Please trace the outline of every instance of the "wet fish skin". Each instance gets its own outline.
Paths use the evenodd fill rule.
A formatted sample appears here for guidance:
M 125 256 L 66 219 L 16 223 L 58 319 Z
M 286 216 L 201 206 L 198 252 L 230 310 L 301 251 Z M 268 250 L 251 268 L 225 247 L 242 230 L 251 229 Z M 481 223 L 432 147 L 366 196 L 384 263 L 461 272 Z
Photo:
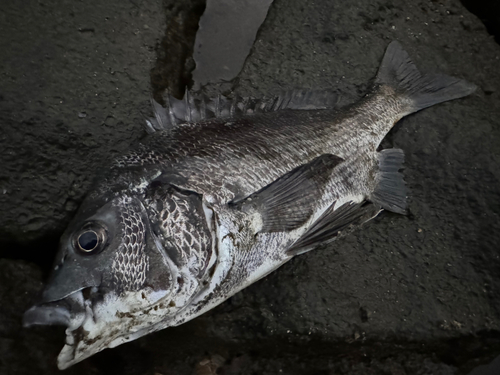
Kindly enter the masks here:
M 465 81 L 445 76 L 421 75 L 398 43 L 393 41 L 388 47 L 372 90 L 363 99 L 345 108 L 302 111 L 286 109 L 241 117 L 220 117 L 178 125 L 171 107 L 164 113 L 157 112 L 153 129 L 158 128 L 139 148 L 120 157 L 97 181 L 62 238 L 53 273 L 43 294 L 42 301 L 25 314 L 25 324 L 67 324 L 66 343 L 58 359 L 58 365 L 62 370 L 101 350 L 119 345 L 154 331 L 183 323 L 209 310 L 252 283 L 268 274 L 293 257 L 344 235 L 375 216 L 383 209 L 404 213 L 406 206 L 406 193 L 400 169 L 404 156 L 400 149 L 376 151 L 381 141 L 396 122 L 404 116 L 434 104 L 468 95 L 476 88 Z M 200 117 L 204 111 L 191 108 L 188 103 L 184 109 L 185 115 Z

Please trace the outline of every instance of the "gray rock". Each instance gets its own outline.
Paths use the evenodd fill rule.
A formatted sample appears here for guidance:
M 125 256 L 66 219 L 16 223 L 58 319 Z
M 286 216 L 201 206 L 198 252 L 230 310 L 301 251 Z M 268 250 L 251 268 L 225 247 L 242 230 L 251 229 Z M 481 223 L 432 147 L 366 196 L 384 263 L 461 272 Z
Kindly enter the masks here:
M 198 89 L 209 82 L 229 81 L 239 73 L 252 47 L 258 30 L 265 18 L 272 0 L 208 0 L 206 8 L 200 20 L 199 27 L 196 37 L 193 56 L 197 66 L 193 72 L 194 88 Z

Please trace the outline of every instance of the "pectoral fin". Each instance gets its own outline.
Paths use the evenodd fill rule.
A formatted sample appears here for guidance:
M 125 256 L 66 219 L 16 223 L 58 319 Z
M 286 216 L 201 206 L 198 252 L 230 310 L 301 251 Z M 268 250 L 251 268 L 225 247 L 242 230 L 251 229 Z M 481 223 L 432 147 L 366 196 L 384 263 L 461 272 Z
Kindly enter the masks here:
M 330 154 L 325 154 L 308 163 L 296 168 L 257 192 L 240 201 L 230 203 L 231 207 L 245 211 L 255 210 L 261 214 L 262 220 L 262 232 L 270 232 L 289 231 L 298 228 L 308 220 L 313 213 L 314 203 L 322 194 L 323 189 L 330 177 L 333 170 L 344 159 Z

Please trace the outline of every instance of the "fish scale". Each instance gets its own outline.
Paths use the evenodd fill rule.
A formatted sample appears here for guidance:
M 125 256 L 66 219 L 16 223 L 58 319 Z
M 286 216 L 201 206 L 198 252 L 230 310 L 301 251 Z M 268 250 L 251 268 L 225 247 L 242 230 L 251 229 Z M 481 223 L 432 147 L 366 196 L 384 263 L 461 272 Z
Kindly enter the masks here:
M 240 134 L 239 142 L 231 147 L 237 150 L 227 149 L 221 155 L 217 144 L 229 142 L 227 138 L 220 138 L 208 137 L 197 142 L 196 134 L 186 133 L 186 129 L 181 129 L 179 135 L 173 134 L 183 141 L 177 142 L 173 141 L 170 134 L 165 136 L 165 140 L 152 139 L 154 145 L 144 145 L 148 148 L 152 146 L 156 153 L 165 155 L 166 161 L 159 160 L 158 164 L 167 165 L 188 179 L 184 186 L 187 189 L 199 190 L 212 195 L 224 194 L 216 200 L 225 202 L 237 195 L 246 195 L 261 188 L 292 169 L 310 161 L 315 157 L 329 151 L 336 142 L 329 141 L 327 137 L 338 136 L 338 142 L 348 138 L 349 134 L 339 134 L 335 131 L 339 124 L 326 123 L 322 118 L 328 119 L 333 116 L 329 113 L 310 113 L 306 115 L 292 111 L 287 114 L 280 114 L 284 118 L 277 117 L 279 121 L 267 118 L 263 122 L 258 118 L 245 120 L 245 134 Z M 182 157 L 174 150 L 165 148 L 164 144 L 180 144 L 182 154 L 191 149 L 195 152 L 187 160 L 182 160 L 177 164 L 173 163 Z M 233 189 L 211 191 L 213 186 L 213 181 L 223 181 L 227 179 L 229 183 L 239 185 L 240 191 Z M 225 135 L 224 129 L 220 128 L 225 124 L 219 120 L 209 124 L 199 124 L 200 128 L 216 127 L 215 134 Z M 246 137 L 250 138 L 261 128 L 266 129 L 258 140 L 247 141 Z M 319 140 L 311 149 L 309 140 L 313 134 Z M 291 129 L 285 133 L 279 129 L 285 125 Z M 230 180 L 231 175 L 237 175 L 235 182 Z M 245 181 L 245 185 L 241 186 L 237 181 Z M 204 154 L 203 158 L 194 158 L 200 154 Z M 242 159 L 238 156 L 242 153 L 246 156 Z M 288 117 L 295 122 L 287 121 Z M 311 129 L 311 125 L 315 125 L 315 129 Z M 274 140 L 271 145 L 269 139 Z M 273 129 L 269 124 L 274 124 Z
M 184 185 L 188 189 L 197 189 L 210 194 L 218 193 L 224 195 L 217 197 L 219 202 L 226 202 L 237 195 L 246 195 L 261 188 L 285 173 L 300 165 L 305 164 L 321 154 L 333 152 L 342 157 L 346 157 L 371 142 L 374 151 L 383 137 L 371 137 L 373 133 L 385 135 L 400 116 L 395 100 L 393 106 L 385 107 L 374 122 L 362 108 L 379 106 L 386 97 L 371 96 L 354 107 L 343 111 L 291 111 L 260 115 L 241 121 L 242 133 L 237 134 L 237 141 L 230 144 L 231 148 L 227 149 L 221 154 L 219 145 L 226 145 L 230 142 L 224 127 L 226 123 L 218 119 L 196 124 L 189 128 L 183 128 L 159 138 L 151 138 L 151 144 L 144 145 L 147 150 L 153 149 L 155 153 L 164 155 L 164 160 L 155 160 L 154 164 L 168 165 L 190 180 Z M 239 186 L 243 191 L 210 191 L 214 181 L 228 180 L 234 174 L 238 174 L 238 180 L 244 180 L 247 186 Z M 180 164 L 169 164 L 188 155 L 192 157 L 203 156 L 194 160 L 182 160 Z M 165 144 L 179 144 L 179 149 L 166 148 Z M 336 117 L 341 119 L 335 122 L 331 119 Z M 197 138 L 198 134 L 203 135 L 202 139 Z M 246 155 L 242 160 L 241 154 Z M 267 141 L 273 139 L 272 144 Z M 207 129 L 211 130 L 207 135 Z

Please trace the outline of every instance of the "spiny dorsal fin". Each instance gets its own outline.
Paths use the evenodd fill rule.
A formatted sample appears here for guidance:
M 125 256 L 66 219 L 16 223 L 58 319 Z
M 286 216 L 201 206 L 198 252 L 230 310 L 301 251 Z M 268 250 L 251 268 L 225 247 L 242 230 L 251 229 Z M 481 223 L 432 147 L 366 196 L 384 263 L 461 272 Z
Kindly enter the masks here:
M 259 113 L 276 111 L 285 109 L 304 110 L 335 108 L 339 101 L 339 97 L 331 91 L 292 90 L 286 91 L 275 97 L 257 99 L 249 97 L 240 98 L 237 94 L 231 100 L 219 94 L 214 100 L 202 95 L 194 95 L 187 90 L 183 100 L 179 100 L 169 95 L 166 99 L 166 108 L 163 107 L 153 99 L 151 99 L 152 106 L 155 118 L 146 119 L 146 131 L 150 133 L 160 130 L 169 130 L 184 123 L 196 122 L 214 118 L 234 118 Z
M 288 231 L 298 228 L 308 220 L 312 214 L 316 200 L 322 195 L 323 188 L 330 178 L 333 170 L 344 159 L 330 154 L 325 154 L 308 163 L 296 168 L 262 189 L 248 197 L 238 202 L 231 202 L 229 206 L 243 211 L 260 213 L 262 220 L 262 227 L 261 232 L 271 232 Z

